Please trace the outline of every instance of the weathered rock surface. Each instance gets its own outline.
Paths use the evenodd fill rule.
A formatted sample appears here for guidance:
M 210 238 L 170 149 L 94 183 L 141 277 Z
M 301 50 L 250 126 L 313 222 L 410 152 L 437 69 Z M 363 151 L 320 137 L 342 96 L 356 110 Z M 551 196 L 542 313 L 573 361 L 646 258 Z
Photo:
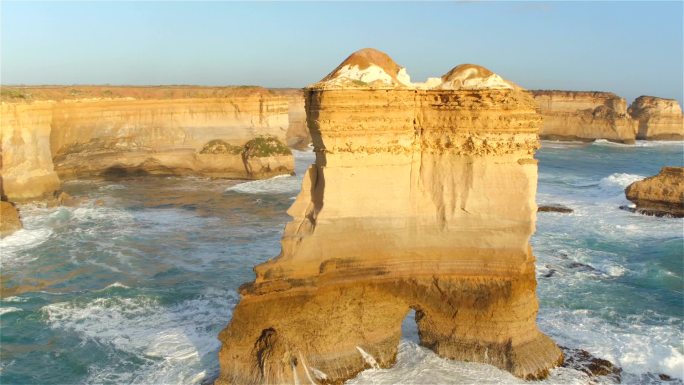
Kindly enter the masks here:
M 610 379 L 612 383 L 620 383 L 621 379 L 622 369 L 611 362 L 607 360 L 593 356 L 593 355 L 586 351 L 581 349 L 574 349 L 565 347 L 561 347 L 565 357 L 565 361 L 563 366 L 580 371 L 591 377 L 603 377 L 606 379 Z
M 5 201 L 0 201 L 0 237 L 4 237 L 13 233 L 18 230 L 22 229 L 22 226 L 17 209 L 12 203 Z
M 610 141 L 622 143 L 634 143 L 636 136 L 637 122 L 633 120 L 627 112 L 627 105 L 624 99 L 612 93 L 602 92 L 560 91 L 552 90 L 536 90 L 532 92 L 543 117 L 543 125 L 539 133 L 541 139 L 592 141 L 596 139 L 606 139 Z
M 545 204 L 547 205 L 542 205 L 538 206 L 537 212 L 551 212 L 568 213 L 572 213 L 573 209 L 570 208 L 559 204 Z
M 149 174 L 198 175 L 237 178 L 259 178 L 293 170 L 293 158 L 287 154 L 276 154 L 265 159 L 244 159 L 240 153 L 202 153 L 203 148 L 216 139 L 240 147 L 257 136 L 270 136 L 285 142 L 288 125 L 288 99 L 261 88 L 127 87 L 53 87 L 11 88 L 3 87 L 2 118 L 2 175 L 6 195 L 13 201 L 47 196 L 59 188 L 59 179 L 108 175 Z M 20 97 L 8 91 L 22 92 Z
M 668 215 L 676 217 L 684 217 L 684 167 L 663 167 L 657 175 L 630 184 L 625 190 L 626 198 L 636 204 L 636 211 L 643 214 L 654 215 L 659 216 Z
M 307 114 L 317 160 L 306 172 L 301 192 L 288 212 L 294 218 L 285 227 L 280 256 L 256 267 L 256 280 L 241 287 L 241 300 L 228 327 L 219 335 L 223 344 L 219 354 L 221 372 L 216 384 L 340 383 L 368 367 L 390 367 L 395 361 L 403 318 L 414 308 L 421 344 L 447 358 L 488 363 L 525 378 L 542 378 L 563 359 L 560 349 L 536 328 L 537 303 L 534 257 L 528 240 L 535 228 L 537 164 L 533 156 L 539 145 L 536 133 L 541 122 L 530 94 L 514 88 L 462 89 L 419 89 L 408 84 L 406 72 L 377 52 L 363 52 L 363 58 L 350 57 L 337 69 L 346 68 L 343 81 L 330 76 L 305 90 Z M 376 77 L 363 88 L 354 82 L 370 73 Z M 394 72 L 382 74 L 362 70 L 375 67 Z
M 22 200 L 47 196 L 59 188 L 60 182 L 53 165 L 50 147 L 50 140 L 52 113 L 52 104 L 42 103 L 31 104 L 21 103 L 7 103 L 3 102 L 0 106 L 0 168 L 0 177 L 2 181 L 4 196 L 10 200 Z
M 632 118 L 638 121 L 637 139 L 652 140 L 684 140 L 684 127 L 681 107 L 677 101 L 672 99 L 667 99 L 649 96 L 639 96 L 630 106 L 628 111 Z

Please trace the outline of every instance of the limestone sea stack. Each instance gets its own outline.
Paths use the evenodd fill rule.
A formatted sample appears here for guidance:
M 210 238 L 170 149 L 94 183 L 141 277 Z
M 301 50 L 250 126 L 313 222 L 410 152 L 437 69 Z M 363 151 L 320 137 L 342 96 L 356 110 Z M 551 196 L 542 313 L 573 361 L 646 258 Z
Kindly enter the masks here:
M 644 214 L 660 216 L 667 215 L 677 217 L 684 217 L 684 167 L 663 167 L 657 175 L 630 184 L 625 190 L 626 198 L 636 204 L 636 211 Z
M 3 88 L 1 127 L 2 173 L 5 192 L 9 200 L 26 200 L 49 196 L 60 187 L 60 179 L 135 174 L 198 175 L 216 177 L 256 179 L 293 171 L 293 159 L 289 151 L 261 152 L 265 159 L 246 159 L 243 149 L 248 142 L 259 137 L 285 142 L 288 125 L 288 100 L 260 87 L 91 87 L 41 87 Z M 224 143 L 222 152 L 214 145 Z
M 598 139 L 604 139 L 615 142 L 629 144 L 634 143 L 636 136 L 637 122 L 633 120 L 627 112 L 627 105 L 626 100 L 612 93 L 606 92 L 563 91 L 551 90 L 536 90 L 532 92 L 543 117 L 543 124 L 539 133 L 541 139 L 592 141 Z
M 443 357 L 491 364 L 524 378 L 541 378 L 562 361 L 562 351 L 535 326 L 537 307 L 534 257 L 528 240 L 535 229 L 537 164 L 533 156 L 539 145 L 537 132 L 541 122 L 531 95 L 509 83 L 499 81 L 481 67 L 462 67 L 424 83 L 411 83 L 406 71 L 380 50 L 364 49 L 353 54 L 320 82 L 305 89 L 307 118 L 317 159 L 304 176 L 301 192 L 287 213 L 293 218 L 285 227 L 280 256 L 255 267 L 256 279 L 240 288 L 241 298 L 226 329 L 221 332 L 220 374 L 216 384 L 341 383 L 368 367 L 389 367 L 395 362 L 403 320 L 413 308 L 421 344 Z
M 681 107 L 677 101 L 672 99 L 667 99 L 649 96 L 639 96 L 630 106 L 628 111 L 632 118 L 638 121 L 637 139 L 650 140 L 684 140 L 684 127 Z

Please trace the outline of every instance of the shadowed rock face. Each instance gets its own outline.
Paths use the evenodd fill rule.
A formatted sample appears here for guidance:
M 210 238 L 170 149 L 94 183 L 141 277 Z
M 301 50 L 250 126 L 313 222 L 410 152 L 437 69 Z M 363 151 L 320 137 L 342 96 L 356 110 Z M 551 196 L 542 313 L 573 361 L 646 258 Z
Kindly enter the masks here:
M 626 198 L 636 204 L 636 211 L 643 214 L 661 216 L 668 215 L 676 217 L 684 217 L 684 167 L 663 167 L 659 174 L 631 184 L 625 189 Z
M 0 201 L 0 238 L 9 235 L 22 228 L 21 222 L 19 218 L 19 214 L 17 210 L 12 203 L 5 201 Z
M 537 166 L 532 154 L 538 147 L 537 131 L 541 121 L 531 96 L 519 89 L 444 90 L 370 88 L 327 89 L 319 84 L 305 90 L 307 117 L 317 157 L 305 175 L 301 192 L 288 212 L 294 218 L 285 226 L 280 256 L 256 267 L 256 280 L 241 287 L 241 300 L 228 327 L 219 335 L 223 345 L 219 355 L 221 371 L 216 384 L 301 383 L 341 383 L 368 367 L 389 367 L 395 362 L 403 318 L 414 308 L 421 344 L 448 358 L 488 363 L 525 378 L 540 378 L 562 361 L 562 353 L 549 338 L 538 331 L 535 322 L 538 307 L 535 291 L 534 257 L 528 241 L 535 227 Z

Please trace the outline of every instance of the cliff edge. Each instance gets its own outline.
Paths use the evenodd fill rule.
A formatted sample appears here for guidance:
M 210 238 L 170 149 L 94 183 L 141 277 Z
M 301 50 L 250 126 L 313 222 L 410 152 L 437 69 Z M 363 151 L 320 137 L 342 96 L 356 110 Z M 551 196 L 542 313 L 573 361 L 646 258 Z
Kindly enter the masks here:
M 561 351 L 535 324 L 538 307 L 535 290 L 534 257 L 528 240 L 535 229 L 537 164 L 533 156 L 539 145 L 537 134 L 541 121 L 532 98 L 527 92 L 491 77 L 488 71 L 471 71 L 469 81 L 479 87 L 466 86 L 463 75 L 448 88 L 441 88 L 449 76 L 433 79 L 431 85 L 409 83 L 406 72 L 383 53 L 365 50 L 353 55 L 328 76 L 305 90 L 307 118 L 317 159 L 304 176 L 302 190 L 287 213 L 293 218 L 284 229 L 281 255 L 255 267 L 256 279 L 240 288 L 241 299 L 227 328 L 221 332 L 220 373 L 217 384 L 321 383 L 338 385 L 366 368 L 386 368 L 395 363 L 402 321 L 413 308 L 421 343 L 443 357 L 491 364 L 524 378 L 542 378 L 563 359 Z

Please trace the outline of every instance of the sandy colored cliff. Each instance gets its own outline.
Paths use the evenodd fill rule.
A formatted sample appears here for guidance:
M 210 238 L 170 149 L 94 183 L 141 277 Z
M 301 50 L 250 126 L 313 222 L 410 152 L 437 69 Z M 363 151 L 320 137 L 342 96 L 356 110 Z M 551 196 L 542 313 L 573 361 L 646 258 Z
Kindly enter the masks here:
M 22 225 L 20 219 L 19 214 L 16 208 L 12 203 L 5 201 L 0 201 L 0 238 L 9 235 L 22 228 Z
M 622 143 L 634 143 L 636 136 L 637 122 L 633 120 L 627 112 L 626 100 L 612 93 L 604 92 L 563 91 L 536 90 L 532 92 L 543 118 L 543 124 L 538 135 L 543 139 L 592 141 L 596 139 L 606 139 L 610 141 Z
M 677 217 L 684 217 L 684 167 L 663 167 L 657 175 L 630 184 L 625 190 L 626 198 L 636 204 L 636 211 L 644 214 L 661 216 L 666 215 Z
M 304 99 L 304 94 L 302 89 L 271 89 L 275 94 L 285 96 L 288 101 L 288 129 L 286 135 L 286 142 L 289 147 L 300 149 L 306 149 L 311 143 L 311 138 L 306 121 L 306 115 Z
M 628 112 L 638 123 L 637 139 L 652 140 L 684 140 L 684 127 L 681 107 L 677 101 L 672 99 L 667 99 L 649 96 L 640 96 L 629 107 Z
M 262 159 L 246 159 L 241 149 L 248 141 L 261 136 L 285 141 L 288 127 L 288 100 L 259 87 L 167 87 L 3 87 L 2 116 L 2 176 L 6 195 L 12 200 L 38 198 L 59 189 L 59 179 L 108 175 L 145 174 L 197 175 L 237 178 L 260 178 L 293 171 L 293 160 L 290 154 L 281 151 L 268 154 Z M 229 151 L 209 154 L 202 149 L 217 139 L 234 147 Z
M 302 190 L 288 212 L 293 218 L 284 229 L 281 255 L 255 268 L 256 280 L 241 287 L 241 299 L 228 326 L 219 336 L 223 344 L 219 355 L 221 370 L 217 384 L 317 383 L 338 385 L 368 367 L 390 367 L 396 359 L 402 321 L 413 308 L 422 345 L 447 358 L 488 363 L 525 378 L 542 378 L 563 359 L 559 348 L 536 328 L 537 303 L 533 253 L 528 241 L 535 228 L 537 164 L 533 156 L 538 146 L 537 132 L 541 122 L 530 94 L 512 87 L 491 88 L 421 89 L 407 83 L 390 86 L 401 70 L 376 77 L 387 80 L 360 88 L 353 77 L 343 80 L 352 87 L 342 88 L 339 79 L 328 77 L 305 90 L 307 117 L 317 158 L 304 177 Z M 342 62 L 361 64 L 348 67 L 343 76 L 374 66 L 394 71 L 398 66 L 385 62 L 385 55 L 375 54 Z M 367 58 L 380 58 L 383 62 L 375 64 Z

